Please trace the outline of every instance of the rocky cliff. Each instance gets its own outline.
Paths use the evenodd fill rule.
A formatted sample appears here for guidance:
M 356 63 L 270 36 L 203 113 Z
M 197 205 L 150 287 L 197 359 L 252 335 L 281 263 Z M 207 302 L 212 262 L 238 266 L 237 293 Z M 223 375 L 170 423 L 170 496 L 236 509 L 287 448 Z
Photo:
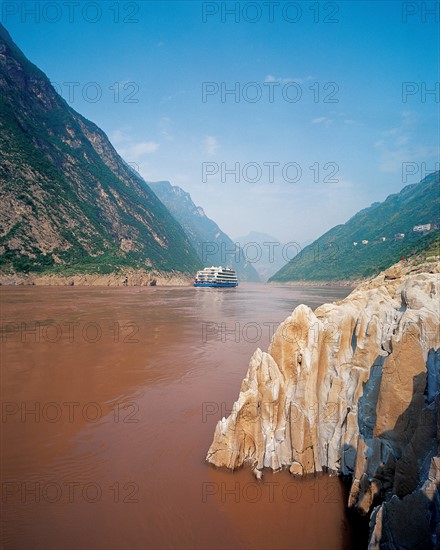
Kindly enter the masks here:
M 131 268 L 155 271 L 193 273 L 202 266 L 200 260 L 181 227 L 143 180 L 116 152 L 103 131 L 71 108 L 56 92 L 46 75 L 30 62 L 14 43 L 4 27 L 0 23 L 0 271 L 8 275 L 16 273 L 97 274 L 106 275 Z
M 233 469 L 247 463 L 260 479 L 264 466 L 274 469 L 289 468 L 293 475 L 302 475 L 325 471 L 351 476 L 352 481 L 348 505 L 363 514 L 370 514 L 370 548 L 403 548 L 427 547 L 440 543 L 440 346 L 439 327 L 440 305 L 440 263 L 415 266 L 395 265 L 375 278 L 362 284 L 345 299 L 334 304 L 325 304 L 314 311 L 303 305 L 298 306 L 275 333 L 267 353 L 257 349 L 252 358 L 238 398 L 229 417 L 218 422 L 207 459 L 212 464 Z

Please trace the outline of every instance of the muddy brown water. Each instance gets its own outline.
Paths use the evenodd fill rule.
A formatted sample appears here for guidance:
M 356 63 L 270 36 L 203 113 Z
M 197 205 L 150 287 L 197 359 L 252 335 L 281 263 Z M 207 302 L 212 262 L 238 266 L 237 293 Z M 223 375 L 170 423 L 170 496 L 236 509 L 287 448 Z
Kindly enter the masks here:
M 346 296 L 351 289 L 242 284 L 238 289 L 197 289 L 186 287 L 115 288 L 37 287 L 1 287 L 1 432 L 2 548 L 81 549 L 333 549 L 353 547 L 353 534 L 346 516 L 344 487 L 335 476 L 297 481 L 285 471 L 277 473 L 265 472 L 263 482 L 257 482 L 247 468 L 233 473 L 215 469 L 204 461 L 217 421 L 227 414 L 236 398 L 251 356 L 257 346 L 266 350 L 273 330 L 300 302 L 314 307 Z

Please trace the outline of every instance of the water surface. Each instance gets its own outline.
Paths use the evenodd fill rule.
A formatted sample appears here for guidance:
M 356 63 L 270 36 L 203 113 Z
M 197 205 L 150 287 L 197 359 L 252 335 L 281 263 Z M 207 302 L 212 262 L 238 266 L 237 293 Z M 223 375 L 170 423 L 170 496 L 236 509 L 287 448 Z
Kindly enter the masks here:
M 79 549 L 246 549 L 304 549 L 351 548 L 352 537 L 345 515 L 345 495 L 339 479 L 326 476 L 296 482 L 286 471 L 275 474 L 266 471 L 263 483 L 257 483 L 248 468 L 232 473 L 215 469 L 204 461 L 217 421 L 231 409 L 256 346 L 266 350 L 275 327 L 301 302 L 314 308 L 325 302 L 345 298 L 350 289 L 244 284 L 236 289 L 196 289 L 188 287 L 92 288 L 88 287 L 1 287 L 2 515 L 2 540 L 4 548 Z

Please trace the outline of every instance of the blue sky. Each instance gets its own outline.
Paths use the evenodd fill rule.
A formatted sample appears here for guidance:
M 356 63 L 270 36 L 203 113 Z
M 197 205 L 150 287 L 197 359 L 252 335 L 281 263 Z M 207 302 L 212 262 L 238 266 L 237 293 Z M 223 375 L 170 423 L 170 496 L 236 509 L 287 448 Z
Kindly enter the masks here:
M 308 242 L 365 207 L 416 181 L 437 167 L 439 144 L 439 15 L 429 13 L 435 2 L 174 2 L 5 2 L 1 6 L 1 19 L 22 51 L 45 72 L 70 105 L 102 128 L 125 160 L 133 164 L 148 181 L 167 180 L 184 188 L 232 238 L 254 230 L 268 233 L 283 241 Z M 239 168 L 237 175 L 225 172 Z M 236 89 L 237 95 L 224 91 Z

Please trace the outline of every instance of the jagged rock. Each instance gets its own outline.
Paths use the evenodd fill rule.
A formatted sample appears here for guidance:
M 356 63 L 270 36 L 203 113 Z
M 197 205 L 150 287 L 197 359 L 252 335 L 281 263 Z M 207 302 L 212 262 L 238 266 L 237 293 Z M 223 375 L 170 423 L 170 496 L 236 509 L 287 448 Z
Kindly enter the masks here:
M 371 531 L 369 546 L 369 550 L 405 548 L 431 549 L 440 547 L 440 456 L 432 458 L 428 478 L 423 484 L 421 488 L 400 499 L 394 494 L 391 499 L 375 509 L 370 523 Z
M 433 460 L 439 453 L 439 417 L 440 359 L 439 348 L 440 284 L 439 263 L 428 266 L 394 266 L 374 279 L 362 284 L 345 299 L 334 304 L 326 304 L 313 311 L 305 305 L 298 306 L 275 333 L 267 353 L 257 350 L 252 358 L 237 401 L 230 416 L 218 423 L 206 460 L 216 465 L 233 469 L 248 463 L 260 477 L 265 466 L 277 470 L 286 466 L 293 475 L 309 474 L 325 470 L 353 476 L 348 505 L 368 515 L 375 505 L 384 502 L 383 508 L 377 508 L 372 516 L 371 545 L 396 544 L 405 536 L 403 530 L 397 534 L 400 522 L 396 519 L 416 508 L 425 530 L 421 543 L 428 537 L 432 541 L 436 533 L 431 524 L 432 506 L 438 506 L 438 461 Z M 430 479 L 430 490 L 436 490 L 436 500 L 427 501 L 422 485 Z M 434 461 L 437 474 L 428 473 Z
M 385 280 L 392 280 L 400 278 L 402 275 L 402 265 L 400 264 L 396 264 L 384 271 L 384 276 Z

